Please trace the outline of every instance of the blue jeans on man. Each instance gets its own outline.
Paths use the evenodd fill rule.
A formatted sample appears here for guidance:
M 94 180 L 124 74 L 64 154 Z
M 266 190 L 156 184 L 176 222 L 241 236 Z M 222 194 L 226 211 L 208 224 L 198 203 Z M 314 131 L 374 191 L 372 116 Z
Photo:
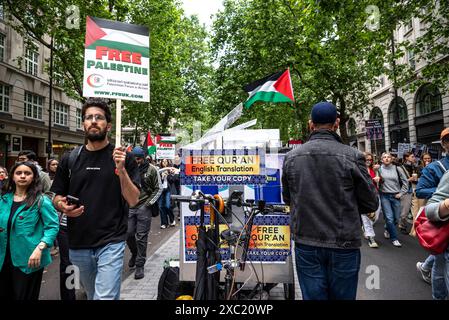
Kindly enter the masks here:
M 164 225 L 168 227 L 169 225 L 175 221 L 173 211 L 171 208 L 171 203 L 170 198 L 171 194 L 169 189 L 164 189 L 158 201 L 159 205 L 160 214 L 161 222 L 161 226 L 163 226 Z
M 445 300 L 448 298 L 449 286 L 449 248 L 443 253 L 438 255 L 434 255 L 434 262 L 432 270 L 431 280 L 432 286 L 432 296 L 434 300 Z
M 295 255 L 296 269 L 302 294 L 304 300 L 355 300 L 357 291 L 358 275 L 360 269 L 361 255 L 359 249 L 335 249 L 296 244 L 295 247 Z
M 71 263 L 79 268 L 79 274 L 81 283 L 87 295 L 88 300 L 120 300 L 121 277 L 123 268 L 125 245 L 125 241 L 117 243 L 113 243 L 94 249 L 80 249 L 72 250 L 71 248 L 69 254 Z
M 390 235 L 390 240 L 393 241 L 398 240 L 396 226 L 399 221 L 401 213 L 401 204 L 400 200 L 395 198 L 395 194 L 385 193 L 380 193 L 380 196 L 382 209 L 386 223 L 386 229 Z

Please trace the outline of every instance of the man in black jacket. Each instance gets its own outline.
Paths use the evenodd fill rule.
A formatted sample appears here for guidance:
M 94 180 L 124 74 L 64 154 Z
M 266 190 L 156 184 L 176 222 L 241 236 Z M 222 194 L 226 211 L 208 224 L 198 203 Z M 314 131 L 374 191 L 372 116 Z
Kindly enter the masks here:
M 127 243 L 132 255 L 128 264 L 130 268 L 136 267 L 134 279 L 142 279 L 144 276 L 144 267 L 146 260 L 146 256 L 148 236 L 151 226 L 151 222 L 152 216 L 158 215 L 152 211 L 158 211 L 157 202 L 162 192 L 161 186 L 161 180 L 157 168 L 150 163 L 145 158 L 145 153 L 141 147 L 135 147 L 132 152 L 138 165 L 141 182 L 141 191 L 137 205 L 129 209 L 128 224 L 128 236 Z
M 344 145 L 336 132 L 339 126 L 336 107 L 330 102 L 320 102 L 313 107 L 309 125 L 312 131 L 308 142 L 287 154 L 284 161 L 282 181 L 283 187 L 283 196 L 285 203 L 291 206 L 291 227 L 295 243 L 296 267 L 302 293 L 304 300 L 355 299 L 360 266 L 361 222 L 360 215 L 376 211 L 378 204 L 375 188 L 367 171 L 363 154 L 354 148 Z

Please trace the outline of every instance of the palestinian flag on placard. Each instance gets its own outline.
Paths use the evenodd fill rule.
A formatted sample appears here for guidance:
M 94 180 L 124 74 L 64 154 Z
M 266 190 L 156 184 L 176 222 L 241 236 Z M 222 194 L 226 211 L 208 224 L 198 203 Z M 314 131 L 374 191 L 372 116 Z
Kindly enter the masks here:
M 176 144 L 176 136 L 173 136 L 169 134 L 158 134 L 156 138 L 156 143 L 159 144 Z
M 156 153 L 156 146 L 153 142 L 152 140 L 150 131 L 148 131 L 147 135 L 144 142 L 143 149 L 146 150 L 148 155 L 152 155 Z
M 254 102 L 259 101 L 271 102 L 275 103 L 282 102 L 287 102 L 291 103 L 295 101 L 294 100 L 292 84 L 289 69 L 275 73 L 244 86 L 244 90 L 249 93 L 249 98 L 244 104 L 245 108 L 249 108 Z
M 149 58 L 148 28 L 142 26 L 130 24 L 87 16 L 86 19 L 86 25 L 85 48 L 88 49 L 96 50 L 96 47 L 101 46 L 122 51 L 128 51 L 142 54 L 142 58 Z

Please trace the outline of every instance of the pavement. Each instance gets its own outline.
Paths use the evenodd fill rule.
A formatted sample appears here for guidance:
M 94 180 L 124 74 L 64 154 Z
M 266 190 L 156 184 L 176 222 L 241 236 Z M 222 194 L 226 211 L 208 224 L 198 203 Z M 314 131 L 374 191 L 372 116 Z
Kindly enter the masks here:
M 180 237 L 180 229 L 174 234 L 147 259 L 145 266 L 145 278 L 135 281 L 133 273 L 122 282 L 121 293 L 121 300 L 156 300 L 158 292 L 158 285 L 160 277 L 163 271 L 164 261 L 171 259 L 179 259 Z M 284 291 L 283 284 L 278 284 L 277 286 L 270 290 L 268 299 L 273 300 L 284 300 Z M 301 300 L 302 298 L 297 277 L 295 272 L 295 300 Z
M 384 222 L 381 217 L 374 227 L 377 235 L 376 240 L 380 247 L 376 249 L 369 248 L 364 240 L 360 251 L 362 256 L 357 295 L 357 300 L 431 300 L 431 287 L 421 279 L 416 270 L 416 261 L 424 261 L 428 254 L 421 248 L 416 238 L 411 237 L 407 235 L 399 234 L 399 239 L 404 246 L 400 248 L 394 247 L 389 240 L 383 238 L 383 226 Z M 180 226 L 163 230 L 160 229 L 159 218 L 155 218 L 152 223 L 147 254 L 147 261 L 145 267 L 145 278 L 135 281 L 133 269 L 128 269 L 129 249 L 125 250 L 124 269 L 122 277 L 121 300 L 156 300 L 158 283 L 163 270 L 164 261 L 171 258 L 179 259 Z M 59 300 L 59 257 L 56 256 L 53 263 L 45 270 L 40 296 L 40 300 Z M 283 285 L 279 285 L 270 291 L 269 300 L 284 300 Z M 295 271 L 295 300 L 302 300 L 297 278 Z M 77 299 L 82 300 L 86 299 L 81 289 L 77 291 Z
M 399 239 L 403 246 L 399 248 L 393 246 L 389 240 L 383 238 L 384 222 L 381 217 L 374 227 L 379 248 L 375 249 L 369 247 L 364 240 L 361 249 L 361 265 L 358 285 L 357 300 L 431 300 L 431 286 L 423 281 L 416 270 L 416 262 L 425 260 L 427 253 L 420 246 L 416 238 L 407 235 L 399 234 Z M 122 283 L 121 300 L 153 300 L 157 298 L 157 291 L 159 279 L 163 271 L 164 261 L 168 259 L 179 259 L 180 230 L 179 229 L 149 257 L 145 265 L 145 278 L 136 281 L 131 273 Z M 283 286 L 281 284 L 269 291 L 269 300 L 284 300 Z M 302 298 L 297 277 L 295 270 L 295 300 L 301 300 Z

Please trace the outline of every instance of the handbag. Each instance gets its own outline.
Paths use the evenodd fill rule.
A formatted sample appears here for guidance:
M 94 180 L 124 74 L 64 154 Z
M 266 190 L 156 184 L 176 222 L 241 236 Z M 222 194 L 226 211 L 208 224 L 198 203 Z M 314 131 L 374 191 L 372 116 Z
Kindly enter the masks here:
M 152 217 L 156 217 L 159 216 L 159 210 L 160 212 L 159 206 L 157 200 L 150 208 L 152 216 Z
M 449 222 L 433 222 L 428 220 L 425 214 L 425 207 L 421 207 L 414 224 L 416 235 L 421 246 L 428 251 L 435 255 L 441 254 L 448 248 L 449 244 Z

